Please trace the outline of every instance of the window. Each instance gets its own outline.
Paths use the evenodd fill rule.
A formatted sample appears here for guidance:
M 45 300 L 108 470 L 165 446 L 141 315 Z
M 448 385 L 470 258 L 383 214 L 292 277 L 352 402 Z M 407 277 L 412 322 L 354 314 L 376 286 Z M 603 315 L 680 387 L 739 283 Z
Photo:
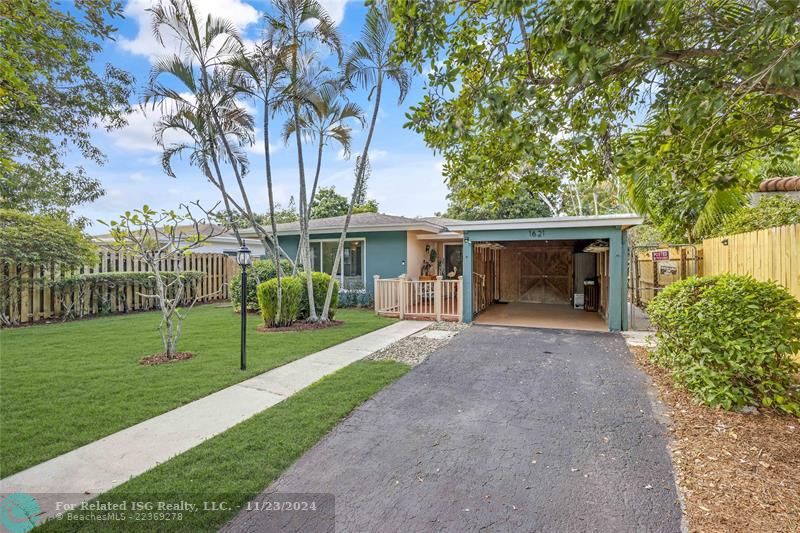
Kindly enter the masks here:
M 339 279 L 340 287 L 345 290 L 361 290 L 365 288 L 365 239 L 347 239 L 344 244 L 343 253 L 336 274 Z M 335 258 L 339 240 L 324 240 L 322 241 L 311 241 L 311 245 L 314 270 L 330 273 Z

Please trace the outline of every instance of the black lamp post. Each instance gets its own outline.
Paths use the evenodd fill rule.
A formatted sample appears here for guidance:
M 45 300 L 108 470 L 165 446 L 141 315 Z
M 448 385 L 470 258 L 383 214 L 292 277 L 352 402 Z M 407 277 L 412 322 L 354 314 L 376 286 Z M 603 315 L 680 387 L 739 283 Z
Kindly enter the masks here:
M 240 304 L 241 308 L 241 355 L 240 368 L 242 371 L 246 370 L 246 326 L 247 304 L 247 267 L 251 262 L 251 252 L 243 242 L 242 246 L 237 252 L 236 257 L 237 263 L 242 267 L 241 276 L 241 288 L 240 292 L 241 300 Z

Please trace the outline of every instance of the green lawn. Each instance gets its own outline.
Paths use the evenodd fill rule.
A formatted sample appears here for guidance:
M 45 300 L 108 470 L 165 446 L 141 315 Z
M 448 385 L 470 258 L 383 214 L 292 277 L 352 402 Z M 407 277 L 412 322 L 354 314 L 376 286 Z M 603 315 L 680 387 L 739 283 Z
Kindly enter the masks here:
M 137 364 L 142 356 L 161 351 L 160 337 L 156 329 L 160 315 L 152 312 L 0 331 L 0 477 L 4 477 L 267 370 L 387 325 L 394 321 L 360 310 L 339 310 L 336 317 L 346 323 L 342 326 L 320 330 L 263 334 L 254 330 L 261 320 L 255 315 L 248 316 L 248 371 L 239 371 L 239 317 L 229 309 L 208 305 L 193 309 L 184 324 L 184 331 L 179 350 L 195 352 L 192 360 L 148 367 Z
M 389 361 L 358 361 L 323 379 L 286 400 L 188 451 L 125 483 L 98 498 L 97 502 L 162 502 L 175 503 L 185 501 L 195 504 L 199 511 L 182 513 L 181 519 L 166 521 L 84 522 L 50 521 L 43 525 L 43 531 L 183 531 L 190 532 L 215 531 L 233 517 L 244 504 L 266 487 L 298 458 L 324 436 L 332 427 L 361 403 L 407 372 L 409 367 L 401 363 Z M 223 502 L 227 510 L 203 509 L 205 502 L 216 502 L 218 509 Z

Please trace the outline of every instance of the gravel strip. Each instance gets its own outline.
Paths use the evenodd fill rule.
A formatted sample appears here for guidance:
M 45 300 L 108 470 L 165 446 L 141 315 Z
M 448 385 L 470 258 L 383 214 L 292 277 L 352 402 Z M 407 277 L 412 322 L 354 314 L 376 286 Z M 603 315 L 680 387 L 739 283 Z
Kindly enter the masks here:
M 392 360 L 416 366 L 423 362 L 429 354 L 450 342 L 455 335 L 470 326 L 466 324 L 457 322 L 436 322 L 417 333 L 392 344 L 381 350 L 370 355 L 367 359 L 376 360 Z M 448 332 L 453 334 L 449 336 L 443 336 L 438 332 Z

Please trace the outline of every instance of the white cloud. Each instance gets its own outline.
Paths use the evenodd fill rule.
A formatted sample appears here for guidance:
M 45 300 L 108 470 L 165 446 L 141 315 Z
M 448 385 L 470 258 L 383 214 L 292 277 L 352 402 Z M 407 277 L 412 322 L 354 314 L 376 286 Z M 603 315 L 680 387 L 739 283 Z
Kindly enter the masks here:
M 388 152 L 384 150 L 376 149 L 372 149 L 369 153 L 369 159 L 371 163 L 385 159 L 388 154 Z M 351 153 L 349 158 L 346 159 L 344 149 L 339 149 L 337 153 L 337 160 L 342 161 L 346 161 L 350 160 L 355 161 L 355 157 L 359 155 L 352 152 Z
M 148 10 L 155 4 L 155 0 L 129 0 L 125 9 L 125 16 L 136 21 L 138 26 L 137 35 L 133 38 L 119 38 L 119 45 L 125 50 L 134 54 L 147 56 L 151 61 L 160 56 L 177 50 L 177 40 L 165 38 L 164 47 L 159 43 L 152 34 L 151 22 L 153 18 Z M 191 0 L 201 21 L 209 12 L 222 17 L 230 21 L 242 31 L 249 25 L 258 21 L 259 13 L 254 7 L 240 0 Z
M 319 2 L 326 10 L 330 16 L 337 25 L 343 20 L 346 6 L 349 0 L 319 0 Z
M 158 106 L 154 109 L 148 108 L 146 111 L 139 107 L 134 107 L 133 111 L 127 115 L 127 127 L 105 133 L 110 137 L 113 144 L 125 152 L 147 152 L 160 153 L 163 149 L 154 141 L 154 131 L 155 125 L 164 115 Z M 165 136 L 166 143 L 177 142 L 187 140 L 188 136 L 174 132 L 168 132 Z

